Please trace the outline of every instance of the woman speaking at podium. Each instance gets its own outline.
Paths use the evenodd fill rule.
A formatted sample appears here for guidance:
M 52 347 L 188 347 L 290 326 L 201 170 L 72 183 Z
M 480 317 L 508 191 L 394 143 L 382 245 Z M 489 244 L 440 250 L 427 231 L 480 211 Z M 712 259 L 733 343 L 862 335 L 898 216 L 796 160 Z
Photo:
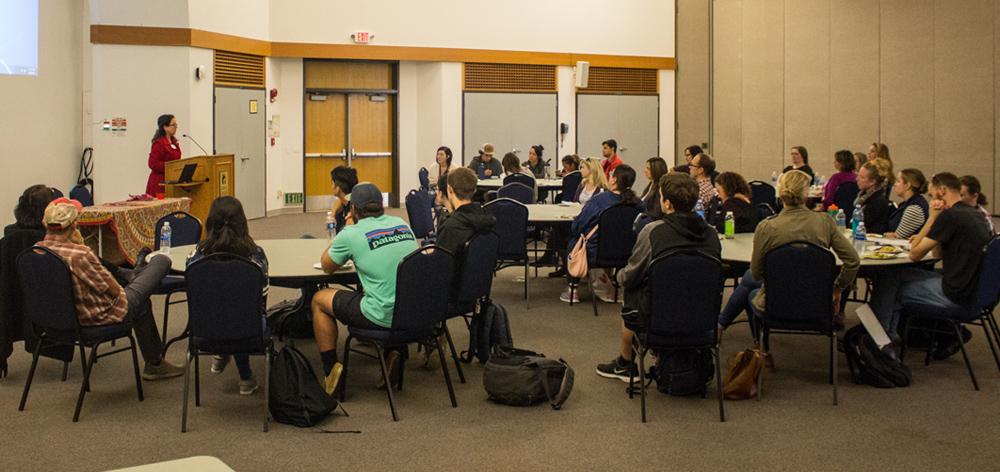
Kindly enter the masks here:
M 177 122 L 173 114 L 163 114 L 157 120 L 157 130 L 154 134 L 148 159 L 148 165 L 151 170 L 147 183 L 146 193 L 154 196 L 164 192 L 164 188 L 160 185 L 164 180 L 164 167 L 166 162 L 181 159 L 181 151 L 178 141 L 175 137 L 177 129 Z

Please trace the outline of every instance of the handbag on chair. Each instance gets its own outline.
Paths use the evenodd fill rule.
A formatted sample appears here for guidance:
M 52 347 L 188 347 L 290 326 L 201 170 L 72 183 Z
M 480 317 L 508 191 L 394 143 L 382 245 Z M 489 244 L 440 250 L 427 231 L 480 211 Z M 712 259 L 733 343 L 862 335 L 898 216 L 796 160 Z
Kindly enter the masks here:
M 585 236 L 583 236 L 577 240 L 567 259 L 567 272 L 570 277 L 581 279 L 587 276 L 589 269 L 588 263 L 587 244 L 588 240 L 595 234 L 600 226 L 596 226 Z

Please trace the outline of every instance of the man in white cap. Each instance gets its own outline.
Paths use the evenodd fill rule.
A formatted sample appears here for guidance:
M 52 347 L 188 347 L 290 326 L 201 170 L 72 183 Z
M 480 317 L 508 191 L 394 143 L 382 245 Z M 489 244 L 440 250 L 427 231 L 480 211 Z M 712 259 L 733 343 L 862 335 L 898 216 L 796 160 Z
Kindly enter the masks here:
M 60 197 L 49 204 L 44 213 L 43 222 L 46 227 L 46 237 L 37 245 L 47 248 L 64 260 L 71 272 L 76 313 L 82 326 L 99 326 L 120 323 L 128 319 L 132 321 L 136 339 L 145 361 L 145 366 L 142 375 L 145 380 L 156 380 L 180 376 L 184 371 L 181 366 L 174 365 L 162 360 L 163 348 L 151 307 L 150 296 L 170 269 L 171 260 L 163 255 L 157 255 L 144 265 L 139 262 L 135 270 L 118 269 L 115 276 L 104 266 L 89 247 L 84 245 L 77 224 L 82 205 L 78 201 Z M 123 289 L 115 277 L 120 280 L 129 281 Z
M 342 369 L 337 357 L 338 321 L 355 328 L 372 329 L 387 329 L 391 327 L 395 300 L 397 267 L 402 259 L 417 249 L 418 245 L 410 227 L 401 218 L 384 214 L 382 193 L 373 183 L 364 182 L 355 185 L 351 193 L 351 224 L 341 229 L 328 249 L 321 256 L 321 266 L 326 273 L 333 273 L 349 261 L 353 261 L 364 292 L 341 289 L 324 289 L 315 294 L 312 301 L 313 327 L 324 370 L 326 392 L 332 395 L 336 391 Z M 399 356 L 387 355 L 390 372 L 398 369 Z

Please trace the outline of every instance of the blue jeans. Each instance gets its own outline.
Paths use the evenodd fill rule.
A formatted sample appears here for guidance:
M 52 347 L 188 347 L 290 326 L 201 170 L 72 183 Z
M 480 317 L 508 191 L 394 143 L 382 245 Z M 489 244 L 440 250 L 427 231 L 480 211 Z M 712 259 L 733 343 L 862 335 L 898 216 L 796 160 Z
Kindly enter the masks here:
M 944 310 L 952 310 L 962 308 L 943 293 L 942 274 L 932 271 L 913 267 L 896 270 L 884 270 L 874 278 L 875 286 L 869 304 L 881 324 L 892 340 L 899 340 L 897 330 L 903 308 L 908 305 L 928 305 L 937 306 Z
M 745 311 L 749 314 L 752 309 L 752 305 L 751 301 L 762 284 L 753 279 L 751 271 L 747 270 L 741 279 L 739 285 L 735 288 L 733 292 L 719 316 L 718 323 L 723 326 L 728 326 L 741 313 Z

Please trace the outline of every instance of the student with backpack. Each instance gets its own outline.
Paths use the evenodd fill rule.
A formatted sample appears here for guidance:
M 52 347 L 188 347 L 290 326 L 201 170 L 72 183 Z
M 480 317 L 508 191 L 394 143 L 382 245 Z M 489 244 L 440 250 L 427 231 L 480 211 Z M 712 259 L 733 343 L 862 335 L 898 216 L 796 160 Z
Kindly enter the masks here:
M 187 261 L 187 267 L 205 256 L 217 253 L 228 253 L 247 258 L 261 268 L 266 278 L 268 271 L 268 261 L 263 249 L 256 244 L 250 235 L 244 210 L 239 200 L 231 196 L 222 196 L 213 201 L 205 225 L 205 239 L 199 242 L 194 253 Z M 259 385 L 251 370 L 249 355 L 233 355 L 239 374 L 239 395 L 251 395 L 258 389 Z M 223 372 L 230 360 L 230 356 L 214 356 L 210 372 L 217 374 Z M 261 309 L 261 324 L 265 323 L 264 314 L 266 310 L 266 297 L 269 286 L 265 285 Z

